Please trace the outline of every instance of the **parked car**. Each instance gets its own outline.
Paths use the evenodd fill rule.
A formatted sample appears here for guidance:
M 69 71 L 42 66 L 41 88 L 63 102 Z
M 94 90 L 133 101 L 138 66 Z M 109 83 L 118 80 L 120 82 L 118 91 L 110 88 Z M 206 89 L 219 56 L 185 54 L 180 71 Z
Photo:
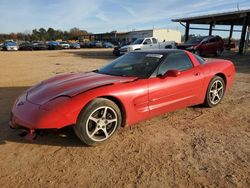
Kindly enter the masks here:
M 43 41 L 32 41 L 32 44 L 35 45 L 42 42 Z
M 19 45 L 19 50 L 24 51 L 32 51 L 33 50 L 33 46 L 32 43 L 28 42 L 24 42 Z
M 69 49 L 70 48 L 70 44 L 66 42 L 62 41 L 64 42 L 59 42 L 59 47 L 60 45 L 62 49 Z
M 117 44 L 119 45 L 117 46 L 115 46 L 113 50 L 113 54 L 116 56 L 119 56 L 120 54 L 120 48 L 124 46 L 129 45 L 134 42 L 122 42 Z
M 60 50 L 63 48 L 58 44 L 60 43 L 55 41 L 51 41 L 47 43 L 49 51 L 50 50 Z
M 177 48 L 180 49 L 185 49 L 189 51 L 193 52 L 199 55 L 205 56 L 206 55 L 213 54 L 217 56 L 220 56 L 224 49 L 224 42 L 222 38 L 218 36 L 206 36 L 208 37 L 193 38 L 189 40 L 182 45 L 178 45 Z
M 114 45 L 110 42 L 102 42 L 102 47 L 105 48 L 113 48 Z
M 3 47 L 3 43 L 0 43 L 0 49 L 1 51 Z
M 80 49 L 81 48 L 79 43 L 70 43 L 70 48 L 75 49 Z
M 182 50 L 192 49 L 192 47 L 196 46 L 201 43 L 201 41 L 205 38 L 207 38 L 203 36 L 199 36 L 197 37 L 192 37 L 182 44 L 178 44 L 177 47 L 177 49 L 184 49 Z
M 120 50 L 120 54 L 124 54 L 128 52 L 139 50 L 152 49 L 158 49 L 175 48 L 176 46 L 176 45 L 175 41 L 159 42 L 158 41 L 156 38 L 152 37 L 148 37 L 146 38 L 139 38 L 132 43 L 132 44 L 125 46 L 121 47 Z
M 17 43 L 16 42 L 12 42 L 8 41 L 9 42 L 4 42 L 2 48 L 2 50 L 11 51 L 17 51 L 18 49 Z
M 88 43 L 88 47 L 91 48 L 102 48 L 102 42 L 100 41 L 91 41 Z
M 80 42 L 80 47 L 83 48 L 88 48 L 89 46 L 89 41 L 82 41 L 84 42 Z
M 33 50 L 47 50 L 48 49 L 48 45 L 46 43 L 42 42 L 37 42 L 39 43 L 33 43 Z
M 83 142 L 88 145 L 95 145 L 101 143 L 110 138 L 121 127 L 126 126 L 130 126 L 140 121 L 148 119 L 167 112 L 199 104 L 203 104 L 208 107 L 214 107 L 220 103 L 226 91 L 230 89 L 235 76 L 235 69 L 233 63 L 227 60 L 217 59 L 206 60 L 188 51 L 174 49 L 170 50 L 165 49 L 163 50 L 144 50 L 128 53 L 114 60 L 114 61 L 100 69 L 91 72 L 60 74 L 36 85 L 26 91 L 18 98 L 13 106 L 9 123 L 12 128 L 25 127 L 30 130 L 29 138 L 33 136 L 35 131 L 41 129 L 60 129 L 67 126 L 72 125 L 76 135 Z

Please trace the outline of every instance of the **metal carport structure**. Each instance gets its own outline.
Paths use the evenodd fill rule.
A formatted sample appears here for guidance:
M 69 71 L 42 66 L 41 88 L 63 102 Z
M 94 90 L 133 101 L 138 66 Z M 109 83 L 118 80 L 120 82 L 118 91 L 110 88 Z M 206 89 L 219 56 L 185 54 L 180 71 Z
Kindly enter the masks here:
M 198 16 L 183 18 L 172 19 L 173 22 L 178 22 L 185 27 L 185 41 L 188 40 L 189 32 L 190 29 L 207 30 L 209 31 L 209 35 L 212 35 L 212 31 L 229 31 L 229 43 L 230 45 L 232 35 L 234 31 L 241 32 L 241 34 L 239 46 L 239 54 L 242 54 L 243 52 L 245 41 L 247 28 L 250 24 L 250 9 L 246 9 L 248 10 L 243 10 L 228 12 L 213 14 Z M 190 27 L 190 24 L 208 24 L 210 28 L 204 28 Z M 230 30 L 222 29 L 216 29 L 212 28 L 216 25 L 226 25 L 231 26 Z M 234 30 L 234 26 L 242 26 L 242 30 Z

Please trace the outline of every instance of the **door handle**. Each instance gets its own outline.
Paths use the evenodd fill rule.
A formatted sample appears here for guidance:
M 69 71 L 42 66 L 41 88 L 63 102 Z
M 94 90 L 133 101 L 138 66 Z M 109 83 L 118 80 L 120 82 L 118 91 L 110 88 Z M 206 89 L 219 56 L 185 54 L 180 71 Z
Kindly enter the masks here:
M 198 72 L 193 75 L 195 76 L 199 76 L 200 74 L 200 72 Z

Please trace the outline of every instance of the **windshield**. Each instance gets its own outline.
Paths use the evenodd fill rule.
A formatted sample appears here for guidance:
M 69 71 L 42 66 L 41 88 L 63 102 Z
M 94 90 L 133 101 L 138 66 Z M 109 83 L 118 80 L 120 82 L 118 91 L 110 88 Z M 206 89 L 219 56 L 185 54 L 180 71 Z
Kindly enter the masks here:
M 203 37 L 194 37 L 192 38 L 191 38 L 184 43 L 186 44 L 198 44 L 205 38 Z
M 143 40 L 144 39 L 137 39 L 132 43 L 135 44 L 142 44 Z
M 7 46 L 16 46 L 16 43 L 14 42 L 8 42 L 4 44 Z
M 60 43 L 53 41 L 48 42 L 49 45 L 58 45 Z
M 138 53 L 130 53 L 122 56 L 116 59 L 106 66 L 102 68 L 98 71 L 99 73 L 104 74 L 119 76 L 135 77 L 144 78 L 148 78 L 156 68 L 159 64 L 163 56 L 162 54 L 154 54 L 140 53 L 136 52 Z

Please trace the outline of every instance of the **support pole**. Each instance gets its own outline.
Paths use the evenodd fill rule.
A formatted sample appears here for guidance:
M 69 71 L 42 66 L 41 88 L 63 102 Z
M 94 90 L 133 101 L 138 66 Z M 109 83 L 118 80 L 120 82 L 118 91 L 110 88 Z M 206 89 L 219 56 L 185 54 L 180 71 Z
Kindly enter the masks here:
M 209 36 L 213 35 L 212 34 L 213 23 L 210 23 L 209 30 Z
M 234 25 L 232 23 L 230 30 L 228 41 L 228 45 L 230 48 L 231 41 L 233 30 Z
M 243 54 L 245 40 L 247 25 L 247 16 L 243 18 L 243 22 L 241 35 L 239 47 L 239 54 Z
M 190 25 L 187 21 L 185 31 L 185 41 L 187 41 L 189 37 L 189 29 Z

